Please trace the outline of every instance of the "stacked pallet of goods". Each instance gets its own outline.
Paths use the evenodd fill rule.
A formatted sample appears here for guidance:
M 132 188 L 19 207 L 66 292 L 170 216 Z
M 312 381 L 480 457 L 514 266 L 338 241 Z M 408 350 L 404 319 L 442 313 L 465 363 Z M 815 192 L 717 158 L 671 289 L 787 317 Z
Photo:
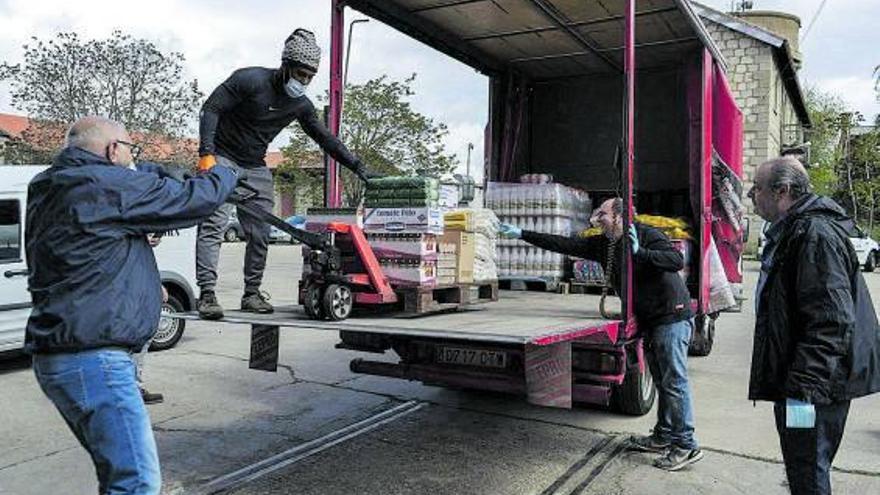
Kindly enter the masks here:
M 511 224 L 527 230 L 564 236 L 572 236 L 585 228 L 591 211 L 591 203 L 588 195 L 583 191 L 552 182 L 552 176 L 531 174 L 522 177 L 520 183 L 489 183 L 486 196 L 487 207 L 494 211 L 503 223 Z M 543 280 L 549 285 L 559 283 L 565 275 L 567 260 L 566 256 L 534 247 L 520 240 L 499 239 L 497 243 L 497 258 L 499 279 Z
M 387 278 L 392 285 L 403 287 L 435 287 L 438 283 L 438 263 L 440 255 L 438 248 L 438 237 L 443 234 L 443 217 L 439 204 L 439 185 L 436 179 L 420 177 L 387 177 L 379 179 L 373 179 L 368 182 L 365 195 L 364 232 Z
M 448 267 L 441 267 L 441 275 L 446 277 L 455 276 L 455 283 L 482 283 L 493 282 L 498 279 L 498 271 L 496 263 L 496 244 L 499 221 L 493 211 L 483 208 L 469 208 L 451 211 L 444 215 L 445 232 L 440 241 L 441 263 L 448 263 L 453 255 L 455 260 L 455 272 L 450 272 Z M 450 257 L 444 260 L 443 255 Z

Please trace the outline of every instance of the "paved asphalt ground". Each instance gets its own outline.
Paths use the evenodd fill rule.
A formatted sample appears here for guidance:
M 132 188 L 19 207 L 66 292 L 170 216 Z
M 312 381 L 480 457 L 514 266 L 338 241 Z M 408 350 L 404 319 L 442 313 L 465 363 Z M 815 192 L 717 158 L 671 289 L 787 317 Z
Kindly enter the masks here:
M 281 331 L 281 367 L 276 374 L 248 370 L 249 328 L 200 322 L 189 323 L 185 336 L 174 350 L 149 354 L 146 375 L 149 389 L 165 393 L 166 403 L 149 407 L 161 455 L 165 493 L 306 494 L 743 494 L 787 494 L 770 405 L 745 400 L 754 316 L 749 301 L 741 314 L 724 314 L 718 322 L 715 351 L 708 358 L 694 358 L 689 362 L 696 405 L 697 435 L 707 455 L 703 461 L 679 473 L 665 473 L 650 466 L 651 456 L 621 450 L 627 434 L 649 432 L 655 412 L 638 418 L 620 416 L 597 409 L 556 410 L 530 406 L 520 399 L 499 395 L 442 389 L 398 380 L 351 374 L 347 363 L 359 354 L 332 348 L 338 339 L 334 333 L 291 329 Z M 0 361 L 0 495 L 94 494 L 97 490 L 90 461 L 38 387 L 25 359 Z M 833 476 L 836 493 L 880 494 L 880 395 L 855 401 Z M 265 287 L 277 304 L 292 304 L 300 267 L 298 247 L 272 245 Z M 228 308 L 237 305 L 241 289 L 241 266 L 244 244 L 224 245 L 221 263 L 220 299 Z M 876 301 L 880 301 L 880 273 L 865 275 Z M 748 265 L 747 293 L 754 289 L 756 264 Z

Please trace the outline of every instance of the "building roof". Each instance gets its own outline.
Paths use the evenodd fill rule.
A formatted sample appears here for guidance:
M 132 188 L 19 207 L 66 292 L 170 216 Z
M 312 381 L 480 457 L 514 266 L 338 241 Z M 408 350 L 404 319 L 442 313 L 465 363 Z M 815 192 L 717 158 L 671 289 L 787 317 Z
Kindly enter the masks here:
M 790 45 L 787 40 L 770 31 L 741 19 L 711 8 L 693 1 L 693 7 L 699 16 L 707 20 L 714 22 L 732 30 L 760 41 L 770 46 L 772 50 L 774 61 L 780 73 L 784 86 L 793 106 L 798 119 L 805 128 L 810 128 L 812 125 L 798 78 Z
M 132 132 L 132 139 L 145 148 L 145 158 L 159 160 L 170 158 L 179 158 L 181 153 L 190 154 L 196 154 L 198 147 L 198 140 L 193 138 L 185 138 L 179 139 L 161 135 Z M 27 116 L 0 113 L 0 136 L 18 139 L 24 137 L 24 131 L 31 125 L 31 120 Z M 283 162 L 283 157 L 280 151 L 269 151 L 266 156 L 266 162 L 269 168 L 273 169 Z
M 30 125 L 30 120 L 28 117 L 17 115 L 0 113 L 0 135 L 12 138 L 19 138 L 24 130 Z
M 273 169 L 279 166 L 285 160 L 281 151 L 268 151 L 265 157 L 265 162 L 268 168 Z

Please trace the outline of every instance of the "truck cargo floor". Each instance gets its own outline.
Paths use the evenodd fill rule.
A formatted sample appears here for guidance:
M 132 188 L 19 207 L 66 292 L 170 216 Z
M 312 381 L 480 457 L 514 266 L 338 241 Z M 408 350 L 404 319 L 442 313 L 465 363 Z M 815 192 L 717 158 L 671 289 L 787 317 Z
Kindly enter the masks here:
M 277 307 L 274 314 L 257 314 L 238 311 L 225 311 L 225 318 L 218 321 L 229 323 L 265 325 L 309 329 L 408 335 L 435 338 L 543 345 L 580 338 L 604 331 L 619 324 L 620 320 L 603 319 L 598 312 L 600 296 L 589 294 L 562 294 L 535 292 L 502 291 L 499 301 L 472 306 L 454 311 L 414 317 L 399 317 L 392 313 L 356 312 L 346 321 L 318 321 L 309 319 L 300 306 Z M 196 312 L 172 315 L 189 320 L 199 320 Z M 609 298 L 609 306 L 616 308 L 620 306 L 617 298 Z

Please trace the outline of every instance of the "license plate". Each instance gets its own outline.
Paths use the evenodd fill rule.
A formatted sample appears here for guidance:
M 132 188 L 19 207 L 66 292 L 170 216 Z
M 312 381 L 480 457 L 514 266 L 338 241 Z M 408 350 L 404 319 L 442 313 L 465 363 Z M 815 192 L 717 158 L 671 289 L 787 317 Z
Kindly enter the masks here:
M 505 368 L 507 356 L 505 352 L 455 347 L 439 346 L 436 352 L 436 362 L 442 364 L 452 364 L 474 366 L 493 368 Z

